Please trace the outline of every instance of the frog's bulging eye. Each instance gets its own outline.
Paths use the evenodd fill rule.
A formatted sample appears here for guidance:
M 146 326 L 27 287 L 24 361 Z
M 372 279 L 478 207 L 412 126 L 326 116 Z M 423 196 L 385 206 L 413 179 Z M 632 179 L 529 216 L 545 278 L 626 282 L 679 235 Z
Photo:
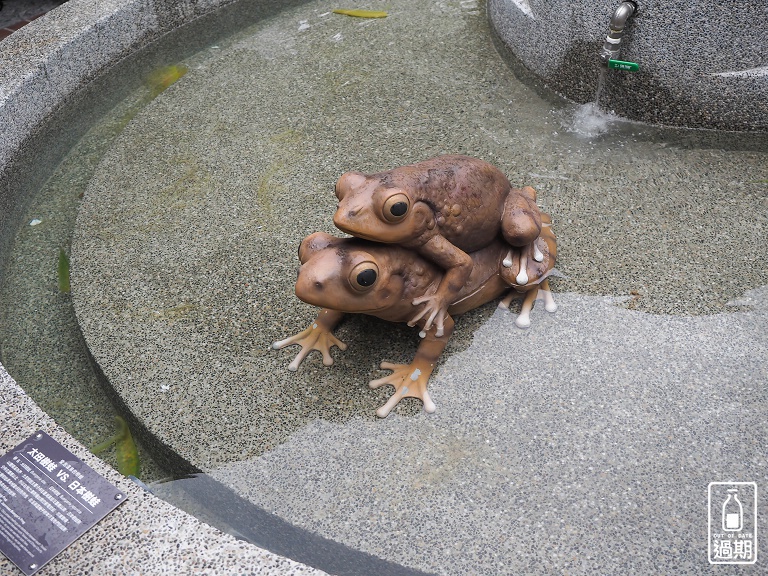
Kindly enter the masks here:
M 350 285 L 357 291 L 361 292 L 370 289 L 375 283 L 378 277 L 379 273 L 378 267 L 375 263 L 368 261 L 357 264 L 351 271 L 349 277 Z
M 392 195 L 385 202 L 383 208 L 383 215 L 386 220 L 393 223 L 397 222 L 403 219 L 409 211 L 410 205 L 410 198 L 404 193 L 400 192 Z
M 368 287 L 372 285 L 375 281 L 377 277 L 376 271 L 372 269 L 366 269 L 358 274 L 356 280 L 359 285 L 364 287 Z
M 401 201 L 396 203 L 390 207 L 390 212 L 393 216 L 397 217 L 401 217 L 406 213 L 408 208 L 407 203 Z

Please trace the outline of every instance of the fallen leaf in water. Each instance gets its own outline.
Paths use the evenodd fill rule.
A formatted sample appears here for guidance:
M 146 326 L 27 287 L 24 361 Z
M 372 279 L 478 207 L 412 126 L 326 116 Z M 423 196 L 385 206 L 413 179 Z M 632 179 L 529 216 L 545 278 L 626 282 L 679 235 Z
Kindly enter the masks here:
M 70 293 L 70 264 L 69 259 L 66 253 L 63 249 L 60 249 L 57 270 L 59 291 L 63 293 Z
M 388 16 L 388 12 L 383 11 L 361 10 L 359 9 L 334 9 L 333 13 L 362 18 L 383 18 Z
M 152 91 L 152 98 L 156 97 L 186 74 L 189 69 L 183 65 L 172 65 L 159 68 L 150 73 L 146 80 L 146 83 Z

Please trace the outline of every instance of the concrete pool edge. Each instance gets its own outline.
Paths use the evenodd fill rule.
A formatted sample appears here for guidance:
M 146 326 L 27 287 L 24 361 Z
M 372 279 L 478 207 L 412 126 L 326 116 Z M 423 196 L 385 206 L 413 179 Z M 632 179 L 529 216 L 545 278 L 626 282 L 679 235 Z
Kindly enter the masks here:
M 223 533 L 149 493 L 105 464 L 69 435 L 35 404 L 0 365 L 0 419 L 3 423 L 0 433 L 0 453 L 5 453 L 38 430 L 43 430 L 129 496 L 128 500 L 54 559 L 44 569 L 46 574 L 80 574 L 92 571 L 103 574 L 154 573 L 216 573 L 240 571 L 263 574 L 317 574 L 321 572 L 264 550 Z M 0 571 L 13 573 L 13 563 L 0 554 Z
M 25 151 L 25 146 L 63 102 L 76 97 L 79 90 L 121 60 L 170 31 L 230 3 L 231 0 L 134 2 L 85 0 L 71 1 L 13 34 L 0 44 L 0 125 L 3 135 L 0 141 L 0 172 L 4 181 L 0 190 L 0 227 L 3 247 L 8 247 L 15 231 L 19 205 L 23 203 L 17 182 L 9 176 L 12 166 Z M 129 495 L 128 501 L 78 540 L 45 568 L 47 574 L 70 574 L 94 571 L 101 573 L 183 573 L 193 571 L 204 573 L 233 571 L 272 574 L 312 574 L 318 571 L 238 540 L 204 523 L 150 494 L 103 463 L 59 426 L 31 400 L 0 363 L 0 453 L 5 453 L 37 430 L 43 430 Z M 12 563 L 0 554 L 0 570 L 13 572 Z

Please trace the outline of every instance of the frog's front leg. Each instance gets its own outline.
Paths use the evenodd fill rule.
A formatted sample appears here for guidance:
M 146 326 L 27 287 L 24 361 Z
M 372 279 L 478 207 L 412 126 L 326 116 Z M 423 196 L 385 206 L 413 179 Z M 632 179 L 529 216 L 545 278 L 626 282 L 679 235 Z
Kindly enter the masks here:
M 414 299 L 412 303 L 416 306 L 424 304 L 423 308 L 408 322 L 408 326 L 413 326 L 424 318 L 423 325 L 425 331 L 430 331 L 434 321 L 437 328 L 436 336 L 440 337 L 444 333 L 448 307 L 452 304 L 456 294 L 460 291 L 469 277 L 472 270 L 473 262 L 471 257 L 443 237 L 438 235 L 433 237 L 418 249 L 418 252 L 445 270 L 444 274 L 435 292 L 431 294 Z
M 368 383 L 371 388 L 376 388 L 388 384 L 394 386 L 395 391 L 388 401 L 375 412 L 378 416 L 384 418 L 403 398 L 412 397 L 422 400 L 426 412 L 431 413 L 435 411 L 435 405 L 432 401 L 427 390 L 427 385 L 432 372 L 449 339 L 454 327 L 454 322 L 450 316 L 446 316 L 442 336 L 437 336 L 437 326 L 433 327 L 426 332 L 411 363 L 407 365 L 382 362 L 380 368 L 386 370 L 393 370 L 391 374 Z
M 528 283 L 528 277 L 526 273 L 528 252 L 526 248 L 531 247 L 533 251 L 533 257 L 536 262 L 540 262 L 545 258 L 534 242 L 541 232 L 542 224 L 542 216 L 536 204 L 536 192 L 532 187 L 526 186 L 520 190 L 512 189 L 505 202 L 501 226 L 503 236 L 512 247 L 522 248 L 519 254 L 518 270 L 520 271 L 516 280 L 517 284 L 523 285 Z M 503 263 L 508 269 L 514 265 L 513 252 L 510 250 Z
M 298 344 L 302 347 L 295 359 L 289 364 L 288 369 L 295 372 L 301 363 L 311 351 L 318 350 L 323 356 L 323 364 L 328 367 L 334 363 L 330 353 L 331 347 L 335 345 L 342 351 L 347 349 L 347 345 L 335 337 L 332 332 L 343 316 L 343 312 L 325 308 L 319 312 L 314 322 L 306 329 L 281 341 L 277 341 L 272 344 L 272 349 L 280 349 L 290 345 Z

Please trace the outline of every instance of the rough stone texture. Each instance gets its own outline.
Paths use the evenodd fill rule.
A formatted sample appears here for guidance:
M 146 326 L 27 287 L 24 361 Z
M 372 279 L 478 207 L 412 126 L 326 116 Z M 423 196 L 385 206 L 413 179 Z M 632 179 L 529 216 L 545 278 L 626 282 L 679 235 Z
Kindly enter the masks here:
M 764 32 L 768 24 L 768 5 L 758 2 L 721 2 L 714 0 L 697 0 L 683 4 L 667 0 L 638 0 L 638 12 L 628 21 L 621 44 L 620 59 L 640 63 L 640 71 L 636 73 L 608 70 L 600 105 L 621 116 L 650 123 L 731 130 L 768 130 L 768 61 L 765 56 Z M 598 56 L 609 28 L 610 17 L 619 4 L 618 0 L 555 2 L 544 0 L 489 0 L 489 15 L 496 32 L 521 67 L 560 94 L 581 103 L 594 101 L 601 67 Z
M 2 178 L 0 190 L 0 249 L 5 253 L 19 206 L 24 200 L 18 184 L 19 177 L 12 172 L 13 161 L 25 151 L 31 137 L 41 130 L 53 111 L 66 101 L 75 98 L 84 86 L 122 59 L 171 30 L 215 8 L 228 4 L 232 0 L 209 0 L 192 2 L 170 1 L 156 3 L 145 0 L 72 0 L 32 22 L 0 42 L 0 174 Z M 47 151 L 44 147 L 38 154 L 45 155 Z
M 203 67 L 163 95 L 131 126 L 106 162 L 122 192 L 121 175 L 136 177 L 129 192 L 156 194 L 114 219 L 139 217 L 138 227 L 169 223 L 175 246 L 162 239 L 134 255 L 157 267 L 145 276 L 111 261 L 117 253 L 92 251 L 92 265 L 116 265 L 112 280 L 126 288 L 106 309 L 124 315 L 116 321 L 150 320 L 152 330 L 131 342 L 123 325 L 102 323 L 107 343 L 132 346 L 133 370 L 151 370 L 126 383 L 148 392 L 142 402 L 166 423 L 205 424 L 176 445 L 256 502 L 334 538 L 420 566 L 491 573 L 510 571 L 510 556 L 517 573 L 571 572 L 706 573 L 706 482 L 735 478 L 765 482 L 765 293 L 765 152 L 724 150 L 713 144 L 691 150 L 671 135 L 632 125 L 617 133 L 579 132 L 569 108 L 551 108 L 509 76 L 492 51 L 476 3 L 439 1 L 417 14 L 409 4 L 394 4 L 386 21 L 323 20 L 324 7 L 269 29 L 218 59 L 213 51 Z M 313 313 L 290 298 L 296 240 L 308 231 L 328 225 L 330 184 L 343 169 L 377 169 L 447 151 L 469 152 L 499 164 L 513 181 L 537 186 L 543 206 L 555 215 L 564 271 L 573 279 L 558 279 L 559 288 L 580 293 L 560 295 L 561 315 L 536 314 L 531 332 L 507 331 L 510 315 L 486 309 L 464 317 L 432 387 L 439 413 L 427 418 L 411 403 L 383 422 L 371 416 L 387 391 L 372 392 L 363 385 L 381 358 L 407 360 L 415 346 L 406 329 L 352 320 L 340 335 L 355 346 L 329 371 L 314 359 L 294 377 L 282 372 L 291 354 L 266 351 L 269 341 L 304 327 Z M 305 570 L 216 533 L 143 493 L 107 469 L 43 415 L 0 366 L 0 449 L 5 450 L 41 427 L 132 495 L 129 501 L 47 568 L 55 574 L 231 572 Z M 19 198 L 11 181 L 0 187 L 0 234 L 16 228 Z M 1 102 L 43 120 L 49 103 L 14 87 Z M 288 75 L 291 54 L 305 49 L 298 34 L 304 20 L 314 32 L 315 63 Z M 14 59 L 3 56 L 2 86 L 20 87 L 29 74 L 40 74 L 40 59 L 5 76 Z M 116 225 L 130 255 L 148 235 Z M 94 184 L 89 202 L 108 201 L 109 168 Z M 191 157 L 177 149 L 176 133 L 199 137 Z M 616 293 L 642 312 L 622 310 L 596 295 Z M 181 400 L 182 418 L 162 393 L 163 383 Z M 728 313 L 725 302 L 746 292 L 740 311 Z M 63 47 L 53 44 L 50 63 L 64 67 Z M 165 375 L 151 355 L 171 353 Z M 231 61 L 248 64 L 241 75 L 225 74 Z M 255 77 L 271 63 L 276 71 L 264 85 Z M 211 117 L 212 100 L 236 106 Z M 176 337 L 173 349 L 140 349 Z M 1 144 L 16 141 L 6 120 Z M 39 29 L 35 22 L 19 32 L 21 38 Z M 710 316 L 670 318 L 680 311 Z M 761 534 L 768 513 L 761 499 Z M 420 31 L 445 26 L 435 37 Z M 260 474 L 251 486 L 243 472 Z M 40 128 L 25 119 L 21 131 Z M 278 482 L 257 494 L 253 486 Z M 178 14 L 195 14 L 201 3 Z M 51 99 L 64 93 L 50 87 Z
M 67 3 L 32 23 L 0 43 L 0 130 L 4 136 L 0 145 L 0 166 L 5 165 L 13 153 L 43 119 L 69 94 L 80 88 L 108 66 L 137 47 L 142 40 L 147 41 L 159 33 L 155 15 L 147 9 L 144 2 L 75 0 Z
M 706 485 L 725 477 L 764 482 L 766 339 L 764 331 L 768 214 L 764 192 L 768 161 L 764 142 L 754 149 L 731 148 L 713 135 L 653 129 L 539 97 L 512 75 L 489 41 L 486 18 L 476 3 L 436 1 L 424 4 L 391 1 L 386 20 L 364 21 L 330 15 L 324 3 L 312 3 L 282 14 L 188 59 L 189 73 L 134 117 L 105 157 L 84 198 L 73 243 L 73 281 L 76 310 L 88 343 L 115 390 L 161 442 L 262 507 L 327 537 L 413 568 L 444 573 L 706 573 Z M 270 351 L 270 343 L 307 327 L 316 312 L 293 297 L 297 242 L 315 230 L 332 231 L 333 184 L 342 171 L 383 169 L 445 152 L 469 153 L 496 163 L 516 184 L 533 184 L 560 240 L 558 267 L 566 277 L 552 281 L 562 309 L 552 317 L 536 308 L 529 332 L 514 328 L 513 315 L 488 307 L 463 315 L 430 387 L 438 412 L 426 416 L 417 401 L 404 402 L 386 421 L 373 416 L 391 390 L 367 388 L 380 360 L 409 361 L 418 342 L 413 330 L 359 317 L 349 319 L 337 332 L 351 347 L 326 368 L 314 354 L 295 374 L 285 370 L 296 351 Z
M 24 27 L 0 43 L 0 270 L 5 268 L 7 253 L 28 197 L 18 175 L 20 168 L 11 166 L 26 149 L 30 136 L 42 131 L 51 112 L 65 100 L 74 96 L 95 76 L 149 40 L 224 2 L 197 2 L 193 11 L 182 10 L 184 2 L 168 3 L 158 8 L 164 10 L 176 5 L 178 15 L 163 14 L 163 24 L 158 27 L 153 5 L 147 2 L 110 2 L 83 0 L 70 0 L 66 5 Z M 48 565 L 43 573 L 60 575 L 101 574 L 172 574 L 200 573 L 319 574 L 319 572 L 234 539 L 150 495 L 109 468 L 59 427 L 34 404 L 0 364 L 0 453 L 4 453 L 38 429 L 44 430 L 130 495 L 127 501 Z M 13 573 L 16 569 L 0 555 L 0 573 Z M 48 159 L 44 157 L 28 171 L 39 168 L 44 181 Z M 51 152 L 42 146 L 37 154 Z
M 66 0 L 4 0 L 0 13 L 0 29 L 22 22 L 31 20 L 61 5 Z
M 102 462 L 60 428 L 32 402 L 0 366 L 0 453 L 4 454 L 38 430 L 43 430 L 128 495 L 127 501 L 121 505 L 43 568 L 46 575 L 69 576 L 85 574 L 221 574 L 226 573 L 255 574 L 295 574 L 318 575 L 323 573 L 262 550 L 215 529 L 150 494 Z M 0 553 L 0 574 L 14 574 L 17 568 Z
M 211 474 L 262 506 L 305 527 L 345 543 L 418 568 L 442 574 L 496 573 L 525 574 L 700 574 L 709 572 L 706 556 L 707 483 L 735 478 L 764 483 L 768 470 L 764 422 L 768 399 L 762 383 L 768 378 L 764 329 L 768 316 L 766 288 L 749 294 L 752 311 L 693 318 L 655 316 L 622 309 L 609 299 L 558 293 L 559 311 L 553 316 L 539 310 L 529 331 L 514 330 L 509 313 L 499 310 L 476 332 L 469 348 L 448 358 L 430 388 L 439 410 L 433 415 L 396 416 L 379 423 L 358 418 L 342 423 L 315 421 L 294 434 L 287 443 L 255 460 L 227 465 Z M 763 498 L 756 513 L 761 531 L 768 506 Z

